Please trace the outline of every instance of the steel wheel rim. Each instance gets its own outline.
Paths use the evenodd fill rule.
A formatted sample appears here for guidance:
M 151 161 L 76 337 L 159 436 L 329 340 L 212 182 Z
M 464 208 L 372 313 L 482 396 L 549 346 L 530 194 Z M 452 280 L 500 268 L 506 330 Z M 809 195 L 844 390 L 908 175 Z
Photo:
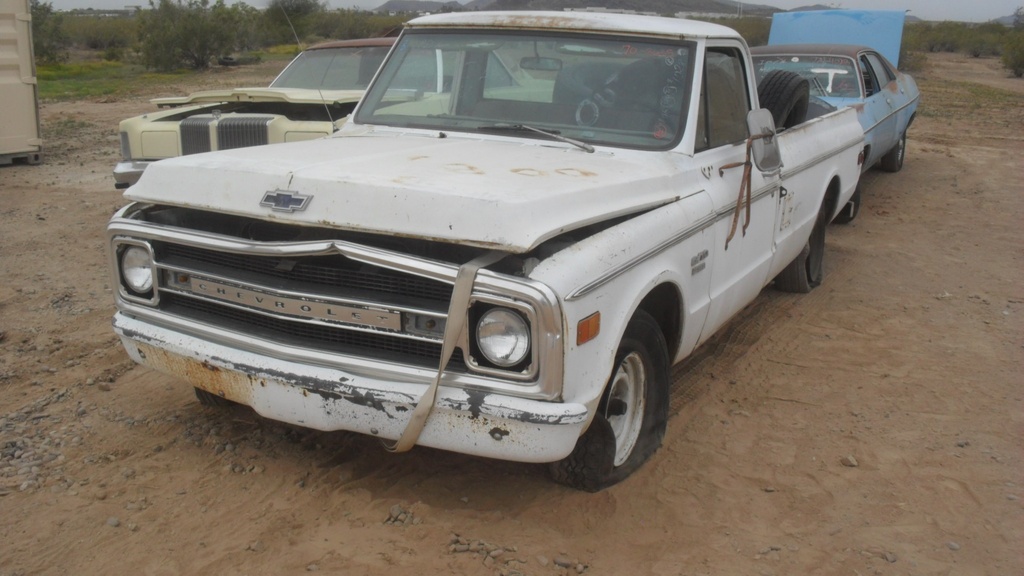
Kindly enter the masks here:
M 640 435 L 643 419 L 647 382 L 645 366 L 639 353 L 631 352 L 621 362 L 609 386 L 609 394 L 604 416 L 610 424 L 614 433 L 616 443 L 614 465 L 619 466 L 625 462 L 632 452 Z M 620 414 L 611 414 L 608 408 L 620 402 L 624 404 L 625 410 Z

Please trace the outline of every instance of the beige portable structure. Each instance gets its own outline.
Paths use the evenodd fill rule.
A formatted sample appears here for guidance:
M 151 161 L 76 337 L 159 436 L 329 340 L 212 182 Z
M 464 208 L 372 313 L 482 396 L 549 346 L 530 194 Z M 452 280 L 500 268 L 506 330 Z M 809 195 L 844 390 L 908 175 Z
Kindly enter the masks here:
M 42 141 L 40 132 L 36 75 L 32 44 L 30 0 L 0 0 L 0 165 L 9 164 L 15 161 L 36 164 L 42 160 Z

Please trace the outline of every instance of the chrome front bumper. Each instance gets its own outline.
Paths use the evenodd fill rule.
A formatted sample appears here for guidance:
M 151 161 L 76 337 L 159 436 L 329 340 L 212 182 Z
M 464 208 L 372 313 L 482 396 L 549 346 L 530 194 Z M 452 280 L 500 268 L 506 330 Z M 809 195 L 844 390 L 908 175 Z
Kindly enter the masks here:
M 118 163 L 115 167 L 113 173 L 115 181 L 115 189 L 124 189 L 136 184 L 143 172 L 151 162 L 149 161 L 124 161 Z
M 226 346 L 146 322 L 120 312 L 114 315 L 113 326 L 130 356 L 139 363 L 189 382 L 193 386 L 252 408 L 264 417 L 318 430 L 346 430 L 390 440 L 399 439 L 419 398 L 430 384 L 430 379 L 398 382 L 343 370 L 279 359 Z M 480 391 L 445 385 L 441 382 L 433 410 L 416 444 L 467 454 L 521 462 L 552 462 L 568 456 L 590 419 L 584 404 L 553 402 L 520 398 L 488 391 Z

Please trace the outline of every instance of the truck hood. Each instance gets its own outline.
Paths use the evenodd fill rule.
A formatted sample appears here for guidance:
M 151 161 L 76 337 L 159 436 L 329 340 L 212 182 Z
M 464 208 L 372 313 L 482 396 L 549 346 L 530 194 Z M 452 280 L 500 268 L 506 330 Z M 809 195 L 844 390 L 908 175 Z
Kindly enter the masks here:
M 678 199 L 683 185 L 672 181 L 670 154 L 626 151 L 587 153 L 571 145 L 545 141 L 357 129 L 334 137 L 304 142 L 263 146 L 170 158 L 149 165 L 138 183 L 124 192 L 128 200 L 182 206 L 319 227 L 428 239 L 522 253 L 559 234 L 600 221 L 649 209 Z M 303 207 L 290 212 L 270 205 L 287 193 L 294 199 L 309 198 Z
M 184 97 L 170 97 L 151 99 L 152 103 L 160 107 L 227 102 L 270 102 L 307 103 L 320 104 L 326 102 L 357 102 L 363 95 L 363 90 L 319 90 L 292 88 L 280 88 L 254 87 L 204 91 L 193 93 Z

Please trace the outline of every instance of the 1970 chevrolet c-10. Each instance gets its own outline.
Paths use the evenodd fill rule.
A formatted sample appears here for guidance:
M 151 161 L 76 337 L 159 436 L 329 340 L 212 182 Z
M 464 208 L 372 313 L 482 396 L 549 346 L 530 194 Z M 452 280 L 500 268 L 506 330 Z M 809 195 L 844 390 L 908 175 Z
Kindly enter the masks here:
M 777 129 L 771 113 L 761 107 L 748 47 L 737 33 L 725 27 L 679 19 L 601 13 L 469 12 L 422 17 L 409 22 L 347 124 L 334 136 L 319 140 L 192 155 L 154 163 L 125 195 L 131 202 L 109 222 L 109 245 L 116 297 L 114 328 L 133 360 L 188 381 L 204 404 L 241 403 L 272 419 L 322 430 L 346 430 L 376 436 L 392 451 L 419 445 L 514 461 L 549 463 L 555 481 L 594 491 L 626 478 L 658 449 L 668 422 L 669 371 L 768 286 L 805 293 L 821 281 L 826 225 L 854 193 L 864 137 L 854 111 L 846 109 Z M 807 81 L 798 79 L 768 96 L 778 117 L 795 118 L 807 102 Z

